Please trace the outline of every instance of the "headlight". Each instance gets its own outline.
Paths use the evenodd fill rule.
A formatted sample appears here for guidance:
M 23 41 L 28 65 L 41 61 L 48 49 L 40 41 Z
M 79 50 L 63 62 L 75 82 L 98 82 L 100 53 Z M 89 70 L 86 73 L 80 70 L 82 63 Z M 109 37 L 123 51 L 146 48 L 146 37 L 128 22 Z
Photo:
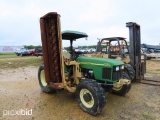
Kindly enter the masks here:
M 124 69 L 124 65 L 123 66 L 122 64 L 121 69 Z
M 114 70 L 119 71 L 119 66 L 116 66 L 116 69 Z

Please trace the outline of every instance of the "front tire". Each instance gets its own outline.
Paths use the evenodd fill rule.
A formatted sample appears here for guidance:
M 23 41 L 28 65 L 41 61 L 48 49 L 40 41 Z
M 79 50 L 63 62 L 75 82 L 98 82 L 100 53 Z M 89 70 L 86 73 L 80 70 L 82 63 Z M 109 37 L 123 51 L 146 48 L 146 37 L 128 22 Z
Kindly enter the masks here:
M 106 102 L 106 98 L 103 88 L 95 81 L 91 81 L 93 80 L 85 79 L 87 80 L 82 80 L 77 86 L 76 91 L 76 95 L 78 102 L 79 106 L 86 112 L 92 115 L 96 115 L 96 114 L 101 112 L 102 108 L 105 106 Z
M 131 87 L 131 84 L 128 85 L 126 84 L 122 85 L 121 87 L 117 88 L 116 89 L 113 85 L 112 92 L 112 93 L 122 96 L 123 96 L 130 91 Z M 123 79 L 127 79 L 130 80 L 130 77 L 124 72 L 122 72 L 122 77 Z
M 44 64 L 41 64 L 38 71 L 38 76 L 39 84 L 43 92 L 50 93 L 55 92 L 55 90 L 46 82 L 44 70 Z

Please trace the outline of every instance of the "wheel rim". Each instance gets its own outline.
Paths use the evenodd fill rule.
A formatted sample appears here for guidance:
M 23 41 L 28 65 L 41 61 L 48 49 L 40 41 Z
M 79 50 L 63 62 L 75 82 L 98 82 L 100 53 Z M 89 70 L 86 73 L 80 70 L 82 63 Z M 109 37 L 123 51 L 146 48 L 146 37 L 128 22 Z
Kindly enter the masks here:
M 113 90 L 118 91 L 122 89 L 122 86 L 120 87 L 116 88 L 118 87 L 113 87 Z
M 92 94 L 89 90 L 85 89 L 81 89 L 80 94 L 80 98 L 82 103 L 85 107 L 89 108 L 93 107 L 94 103 L 93 95 Z
M 42 70 L 40 74 L 40 79 L 43 86 L 46 86 L 48 84 L 46 82 L 44 70 Z
M 118 91 L 122 89 L 123 85 L 116 85 L 114 82 L 113 87 L 112 89 L 116 91 Z M 121 82 L 117 83 L 120 84 L 120 83 Z

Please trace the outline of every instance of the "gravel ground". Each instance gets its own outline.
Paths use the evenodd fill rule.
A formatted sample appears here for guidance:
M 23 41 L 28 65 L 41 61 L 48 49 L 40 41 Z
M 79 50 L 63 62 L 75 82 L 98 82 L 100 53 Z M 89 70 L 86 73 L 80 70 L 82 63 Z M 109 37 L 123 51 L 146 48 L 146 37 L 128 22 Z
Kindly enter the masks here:
M 23 67 L 25 68 L 10 69 L 0 70 L 0 79 L 1 77 L 0 84 L 0 119 L 9 120 L 21 120 L 25 119 L 36 120 L 63 120 L 61 119 L 70 120 L 98 120 L 96 119 L 104 120 L 108 119 L 109 120 L 122 120 L 120 119 L 127 120 L 160 120 L 160 86 L 154 86 L 138 83 L 133 83 L 130 92 L 124 96 L 118 96 L 110 93 L 106 93 L 107 99 L 107 103 L 102 112 L 96 116 L 92 116 L 82 111 L 78 105 L 74 94 L 63 90 L 59 91 L 53 94 L 47 94 L 42 92 L 38 83 L 38 79 L 37 75 L 38 67 Z M 14 112 L 20 110 L 24 110 L 23 115 L 10 115 Z M 160 78 L 158 75 L 156 77 Z

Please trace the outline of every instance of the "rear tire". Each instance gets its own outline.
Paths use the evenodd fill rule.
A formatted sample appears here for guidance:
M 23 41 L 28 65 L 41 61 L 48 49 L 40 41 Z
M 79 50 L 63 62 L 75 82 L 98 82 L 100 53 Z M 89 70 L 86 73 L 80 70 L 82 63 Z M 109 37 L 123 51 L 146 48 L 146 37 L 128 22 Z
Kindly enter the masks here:
M 50 93 L 55 92 L 55 89 L 54 89 L 46 82 L 44 70 L 44 64 L 42 64 L 39 66 L 38 75 L 39 84 L 43 92 Z
M 130 78 L 131 82 L 134 78 L 135 76 L 135 71 L 131 65 L 129 64 L 125 64 L 124 67 L 124 72 L 127 73 Z
M 113 87 L 112 89 L 112 93 L 122 96 L 123 96 L 130 91 L 131 87 L 131 84 L 129 85 L 126 84 L 124 85 L 118 89 Z M 130 77 L 124 72 L 122 72 L 122 77 L 123 79 L 127 79 L 130 80 Z
M 77 86 L 76 91 L 76 95 L 78 102 L 79 106 L 86 112 L 92 115 L 96 115 L 96 114 L 101 112 L 102 108 L 105 106 L 106 102 L 106 98 L 103 88 L 95 81 L 91 81 L 93 80 L 85 79 L 87 80 L 82 80 Z

